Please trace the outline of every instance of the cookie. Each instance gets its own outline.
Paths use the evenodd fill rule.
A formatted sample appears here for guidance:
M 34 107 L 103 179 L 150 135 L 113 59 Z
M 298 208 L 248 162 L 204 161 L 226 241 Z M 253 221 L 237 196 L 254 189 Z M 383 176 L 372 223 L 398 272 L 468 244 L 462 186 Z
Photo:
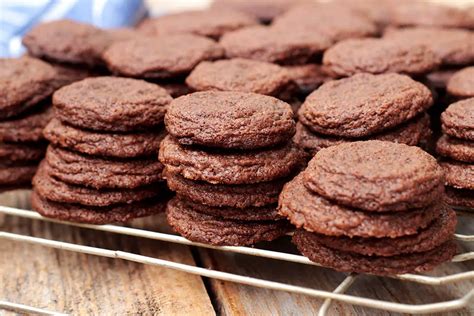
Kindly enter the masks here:
M 376 212 L 393 211 L 403 211 L 408 209 L 425 207 L 434 203 L 443 195 L 443 170 L 438 164 L 435 158 L 417 147 L 389 142 L 372 140 L 347 143 L 323 149 L 310 161 L 305 173 L 305 186 L 311 190 L 329 199 L 348 206 Z
M 169 35 L 152 38 L 139 38 L 131 40 L 118 42 L 110 46 L 103 54 L 103 58 L 106 63 L 108 68 L 114 73 L 129 77 L 148 78 L 156 79 L 171 78 L 188 74 L 199 62 L 206 60 L 214 60 L 223 56 L 223 49 L 216 43 L 212 40 L 207 38 L 189 34 L 181 34 L 179 35 Z
M 251 60 L 238 58 L 227 60 L 221 60 L 213 62 L 202 62 L 196 67 L 186 79 L 186 84 L 196 91 L 216 90 L 221 91 L 227 91 L 250 92 L 267 95 L 276 96 L 290 85 L 290 79 L 286 70 L 280 66 L 270 63 Z
M 121 204 L 105 207 L 98 207 L 86 206 L 75 204 L 60 203 L 51 201 L 39 195 L 37 192 L 33 191 L 31 198 L 32 209 L 38 212 L 43 216 L 53 218 L 59 220 L 99 225 L 114 223 L 124 223 L 136 218 L 162 213 L 166 207 L 166 199 L 160 198 L 155 198 L 129 204 Z
M 271 27 L 261 26 L 254 26 L 245 28 L 232 32 L 226 34 L 221 38 L 220 43 L 225 49 L 225 53 L 228 58 L 234 58 L 238 57 L 281 64 L 304 64 L 316 58 L 326 49 L 331 45 L 331 41 L 324 35 L 313 31 L 300 29 L 296 30 L 289 29 L 283 30 L 277 30 Z
M 438 140 L 436 144 L 436 152 L 442 156 L 451 158 L 455 160 L 471 163 L 474 163 L 474 142 L 460 139 L 452 137 L 446 135 L 442 135 Z
M 418 43 L 400 39 L 382 38 L 384 39 L 369 38 L 365 39 L 349 39 L 336 44 L 326 51 L 323 57 L 323 64 L 329 68 L 336 76 L 347 77 L 359 73 L 370 73 L 374 74 L 387 73 L 401 73 L 414 76 L 424 74 L 434 70 L 439 66 L 441 61 L 437 55 L 428 47 Z
M 474 164 L 459 162 L 451 160 L 440 161 L 440 164 L 444 171 L 447 185 L 459 189 L 465 189 L 474 190 Z
M 325 69 L 322 65 L 314 64 L 307 64 L 303 65 L 299 65 L 287 66 L 285 68 L 290 78 L 296 85 L 298 94 L 305 96 L 318 88 L 323 83 L 332 79 Z
M 139 132 L 123 134 L 124 133 L 112 133 L 95 132 L 88 130 L 79 129 L 63 123 L 54 117 L 43 130 L 44 136 L 51 144 L 60 147 L 65 148 L 85 154 L 99 156 L 122 158 L 147 157 L 153 156 L 158 153 L 161 141 L 166 135 L 165 129 L 160 129 L 155 132 Z
M 313 131 L 321 134 L 345 137 L 363 137 L 378 133 L 401 124 L 423 112 L 433 104 L 433 100 L 430 90 L 423 85 L 404 75 L 394 74 L 383 74 L 379 75 L 365 74 L 357 74 L 352 77 L 328 82 L 309 95 L 299 111 L 299 118 L 301 122 Z
M 286 221 L 247 221 L 231 220 L 198 212 L 198 211 L 192 208 L 182 200 L 174 197 L 168 204 L 166 212 L 168 222 L 173 229 L 181 235 L 192 241 L 197 242 L 215 245 L 243 246 L 250 245 L 263 241 L 270 241 L 286 234 L 291 228 Z
M 41 160 L 44 157 L 46 145 L 42 144 L 34 144 L 8 143 L 0 143 L 0 158 L 2 161 L 2 163 L 32 162 Z
M 427 86 L 436 88 L 437 89 L 446 89 L 448 83 L 450 79 L 454 74 L 457 70 L 455 69 L 445 68 L 447 69 L 442 69 L 436 70 L 427 74 L 426 75 L 425 79 L 427 84 Z
M 88 156 L 62 149 L 49 146 L 46 155 L 46 160 L 49 166 L 49 173 L 64 182 L 71 184 L 79 185 L 97 189 L 112 188 L 117 188 L 131 189 L 155 183 L 162 180 L 162 175 L 163 165 L 155 159 L 129 159 L 125 160 L 117 159 L 107 159 L 96 157 Z
M 209 37 L 217 39 L 226 33 L 244 27 L 257 24 L 257 20 L 251 16 L 238 11 L 226 9 L 214 10 L 206 10 L 192 11 L 169 14 L 155 18 L 145 20 L 138 26 L 138 30 L 147 35 L 154 36 L 160 36 L 174 34 L 192 34 Z
M 275 148 L 263 150 L 239 152 L 220 151 L 216 150 L 212 151 L 181 146 L 172 138 L 168 136 L 163 141 L 160 148 L 159 159 L 170 172 L 179 174 L 187 179 L 194 180 L 203 181 L 214 184 L 248 184 L 266 182 L 289 176 L 301 168 L 305 161 L 306 156 L 302 150 L 298 148 L 295 144 L 291 143 Z
M 162 123 L 166 111 L 166 107 L 172 99 L 166 91 L 157 85 L 140 80 L 112 77 L 98 77 L 94 78 L 88 78 L 64 87 L 55 92 L 53 96 L 53 104 L 56 111 L 56 117 L 61 121 L 80 128 L 102 131 L 122 132 L 146 130 L 157 126 Z
M 60 63 L 49 63 L 56 71 L 56 75 L 54 79 L 56 88 L 59 88 L 70 84 L 74 82 L 82 80 L 86 78 L 91 77 L 99 76 L 101 72 L 92 70 L 82 66 Z
M 303 230 L 299 230 L 294 235 L 292 240 L 302 254 L 307 257 L 312 261 L 324 266 L 343 272 L 351 272 L 372 274 L 379 275 L 388 275 L 409 273 L 422 272 L 434 269 L 438 265 L 449 260 L 455 255 L 457 250 L 456 245 L 453 241 L 449 241 L 429 251 L 418 253 L 404 254 L 396 256 L 387 257 L 375 256 L 365 256 L 337 250 L 324 246 L 319 242 L 317 236 Z
M 474 97 L 474 66 L 472 67 L 467 67 L 456 72 L 448 81 L 447 90 L 450 95 L 460 98 L 467 98 Z
M 6 120 L 0 121 L 0 142 L 12 142 L 16 143 L 21 142 L 35 143 L 44 139 L 42 132 L 44 128 L 52 118 L 53 114 L 52 108 L 48 104 L 32 111 L 28 111 L 23 115 Z
M 49 65 L 42 61 L 28 57 L 23 57 L 18 59 L 4 58 L 0 58 L 0 85 L 1 89 L 0 96 L 0 119 L 8 118 L 17 115 L 34 106 L 38 103 L 52 94 L 55 88 L 53 81 L 56 74 L 55 70 Z
M 406 144 L 412 146 L 417 145 L 431 135 L 429 116 L 425 113 L 418 116 L 400 125 L 380 133 L 368 136 L 369 139 L 394 142 Z M 331 136 L 327 136 L 313 132 L 300 122 L 298 122 L 296 126 L 296 132 L 293 141 L 308 152 L 313 155 L 322 149 L 325 148 L 353 141 L 355 139 Z
M 170 172 L 165 169 L 164 174 L 169 188 L 180 196 L 197 203 L 214 207 L 221 207 L 225 206 L 229 207 L 242 209 L 252 207 L 261 207 L 267 205 L 278 203 L 278 197 L 284 185 L 288 179 L 286 178 L 273 181 L 254 184 L 228 185 L 216 184 L 212 184 L 202 181 L 193 181 L 185 178 L 178 174 Z
M 444 133 L 454 137 L 467 140 L 474 141 L 474 98 L 468 99 L 456 102 L 448 106 L 448 107 L 441 115 L 442 129 Z
M 330 236 L 340 236 L 373 238 L 382 238 L 386 237 L 393 238 L 416 234 L 419 230 L 428 226 L 433 220 L 439 216 L 441 209 L 439 205 L 432 205 L 428 207 L 402 212 L 367 212 L 339 205 L 307 189 L 304 184 L 305 171 L 294 179 L 285 185 L 279 199 L 279 213 L 289 219 L 292 224 L 299 228 L 303 228 L 309 231 Z
M 176 99 L 171 102 L 165 117 L 166 130 L 182 145 L 201 145 L 209 147 L 226 148 L 251 149 L 267 147 L 283 143 L 292 137 L 295 131 L 295 124 L 291 107 L 286 103 L 275 98 L 254 93 L 214 91 L 192 93 Z
M 446 203 L 454 207 L 474 209 L 474 191 L 472 190 L 462 189 L 458 189 L 447 186 L 446 189 L 446 200 L 445 198 Z
M 360 14 L 365 16 L 376 24 L 379 29 L 385 28 L 390 22 L 390 10 L 392 6 L 397 4 L 398 0 L 333 0 L 338 4 L 346 6 Z
M 19 186 L 23 188 L 23 187 L 27 187 L 31 185 L 31 180 L 35 173 L 37 168 L 37 164 L 32 165 L 10 166 L 8 164 L 2 163 L 0 166 L 0 190 L 5 191 L 6 187 L 10 188 L 11 187 L 15 187 Z

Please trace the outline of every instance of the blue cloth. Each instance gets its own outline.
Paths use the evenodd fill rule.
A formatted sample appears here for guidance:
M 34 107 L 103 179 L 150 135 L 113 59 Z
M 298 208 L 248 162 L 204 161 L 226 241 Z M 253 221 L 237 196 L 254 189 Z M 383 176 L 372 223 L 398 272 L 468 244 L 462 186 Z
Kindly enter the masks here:
M 143 0 L 0 0 L 0 57 L 15 57 L 21 55 L 25 51 L 21 43 L 22 36 L 35 25 L 42 22 L 65 18 L 88 23 L 104 28 L 110 28 L 128 26 L 134 24 L 144 16 L 146 12 Z

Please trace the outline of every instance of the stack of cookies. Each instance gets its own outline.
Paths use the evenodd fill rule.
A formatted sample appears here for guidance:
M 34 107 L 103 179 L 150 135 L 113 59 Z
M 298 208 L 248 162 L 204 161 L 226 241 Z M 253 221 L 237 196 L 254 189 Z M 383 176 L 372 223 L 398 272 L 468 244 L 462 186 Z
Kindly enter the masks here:
M 54 81 L 56 74 L 55 70 L 49 65 L 39 60 L 27 57 L 16 59 L 0 59 L 0 156 L 2 160 L 0 166 L 0 191 L 18 188 L 29 187 L 39 162 L 44 156 L 46 146 L 42 134 L 42 130 L 51 117 L 50 103 L 49 98 L 55 89 Z
M 300 229 L 294 233 L 293 241 L 301 252 L 311 260 L 320 264 L 340 271 L 377 274 L 379 275 L 426 271 L 452 258 L 456 251 L 453 235 L 456 223 L 456 213 L 444 204 L 443 171 L 434 158 L 419 148 L 402 144 L 373 140 L 342 144 L 321 150 L 310 162 L 308 168 L 285 186 L 280 196 L 279 207 L 280 214 L 285 216 Z
M 437 153 L 444 157 L 440 163 L 444 170 L 446 178 L 446 183 L 447 203 L 451 205 L 463 208 L 474 208 L 474 98 L 470 98 L 449 105 L 445 112 L 442 113 L 441 118 L 443 135 L 441 136 L 436 145 L 436 149 Z
M 167 105 L 172 99 L 162 87 L 140 80 L 112 77 L 97 77 L 83 80 L 64 87 L 54 93 L 53 100 L 55 116 L 44 130 L 44 135 L 50 142 L 46 156 L 33 180 L 34 190 L 32 197 L 32 207 L 42 215 L 63 220 L 97 224 L 127 221 L 131 219 L 164 211 L 168 194 L 161 175 L 163 167 L 155 158 L 164 134 L 163 121 Z
M 289 228 L 288 223 L 279 216 L 276 209 L 278 196 L 285 182 L 300 170 L 306 155 L 291 142 L 295 124 L 290 106 L 284 102 L 272 97 L 251 93 L 211 91 L 193 93 L 173 100 L 166 113 L 165 122 L 169 134 L 161 144 L 159 159 L 165 166 L 164 174 L 170 189 L 176 192 L 176 197 L 169 202 L 167 210 L 167 218 L 170 225 L 180 234 L 193 241 L 218 245 L 251 245 L 261 241 L 269 241 L 285 234 Z
M 358 140 L 375 139 L 415 145 L 426 140 L 430 135 L 429 118 L 425 112 L 433 103 L 432 95 L 428 88 L 405 75 L 395 74 L 357 74 L 348 78 L 327 82 L 308 96 L 299 111 L 299 121 L 296 128 L 295 142 L 304 149 L 313 155 L 321 149 L 339 144 Z

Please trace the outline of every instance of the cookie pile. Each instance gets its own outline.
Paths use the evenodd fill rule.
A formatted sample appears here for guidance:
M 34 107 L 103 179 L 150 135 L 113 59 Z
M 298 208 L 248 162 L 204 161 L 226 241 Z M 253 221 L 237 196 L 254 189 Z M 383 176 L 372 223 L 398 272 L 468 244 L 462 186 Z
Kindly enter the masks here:
M 341 271 L 377 274 L 396 274 L 429 270 L 442 262 L 450 260 L 457 250 L 452 239 L 456 223 L 456 215 L 444 202 L 443 171 L 433 157 L 416 147 L 382 141 L 372 140 L 368 141 L 347 143 L 320 150 L 310 162 L 308 168 L 285 186 L 280 196 L 278 211 L 300 229 L 294 234 L 293 241 L 301 252 L 311 260 L 325 266 Z
M 160 148 L 159 159 L 165 166 L 164 174 L 170 189 L 176 192 L 176 197 L 169 202 L 167 209 L 167 218 L 170 225 L 180 234 L 193 241 L 218 245 L 249 245 L 262 241 L 272 240 L 286 233 L 290 228 L 287 222 L 277 214 L 276 205 L 283 184 L 300 169 L 305 159 L 304 153 L 290 141 L 294 132 L 295 124 L 290 106 L 284 102 L 272 97 L 251 93 L 214 91 L 193 93 L 176 99 L 171 102 L 165 117 L 166 127 L 170 135 L 164 139 Z
M 163 165 L 155 159 L 161 141 L 164 136 L 163 121 L 167 105 L 172 99 L 164 89 L 154 84 L 139 80 L 113 77 L 97 77 L 85 79 L 62 88 L 54 93 L 53 98 L 55 116 L 44 130 L 44 135 L 50 142 L 46 155 L 33 180 L 32 208 L 44 216 L 78 222 L 100 224 L 115 222 L 125 222 L 131 219 L 164 211 L 168 193 L 161 176 Z
M 56 90 L 54 81 L 56 73 L 52 67 L 40 60 L 28 57 L 17 59 L 0 59 L 0 155 L 1 159 L 0 168 L 0 191 L 26 187 L 30 187 L 31 180 L 39 162 L 44 156 L 46 146 L 42 134 L 42 130 L 52 116 L 48 97 Z
M 358 140 L 375 139 L 415 145 L 425 141 L 431 135 L 429 118 L 425 111 L 433 104 L 432 95 L 428 88 L 405 75 L 395 74 L 357 74 L 351 77 L 327 82 L 308 96 L 298 112 L 299 118 L 294 139 L 297 144 L 313 155 L 324 148 L 339 144 Z
M 441 136 L 436 145 L 436 149 L 437 153 L 444 157 L 440 163 L 444 170 L 446 178 L 446 183 L 447 203 L 456 207 L 474 208 L 474 98 L 469 98 L 452 104 L 442 113 L 441 118 L 443 135 Z

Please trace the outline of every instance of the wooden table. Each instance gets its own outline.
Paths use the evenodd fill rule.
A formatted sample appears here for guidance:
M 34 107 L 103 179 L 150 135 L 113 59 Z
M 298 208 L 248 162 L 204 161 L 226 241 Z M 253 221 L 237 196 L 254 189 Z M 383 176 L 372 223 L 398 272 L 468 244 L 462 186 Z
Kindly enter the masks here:
M 0 299 L 16 303 L 77 315 L 188 315 L 315 315 L 324 301 L 305 296 L 206 279 L 177 271 L 114 259 L 92 256 L 0 239 Z M 332 291 L 346 276 L 327 269 L 202 249 L 194 249 L 184 246 L 49 223 L 41 221 L 0 215 L 0 229 L 4 231 L 110 249 L 128 251 L 134 253 L 251 276 Z M 474 282 L 467 281 L 440 287 L 425 286 L 386 278 L 360 276 L 351 287 L 348 294 L 414 304 L 426 303 L 457 298 L 474 286 Z M 328 315 L 395 315 L 387 312 L 336 303 L 332 304 Z M 29 191 L 0 194 L 0 204 L 22 208 L 29 208 Z M 151 230 L 168 231 L 162 216 L 135 221 L 132 226 Z M 436 275 L 474 270 L 474 262 L 445 265 L 435 271 Z M 264 246 L 279 250 L 294 251 L 287 239 Z M 474 302 L 470 308 L 442 315 L 474 315 Z M 13 313 L 0 310 L 0 315 L 13 315 Z M 470 228 L 462 227 L 474 231 L 472 219 Z

